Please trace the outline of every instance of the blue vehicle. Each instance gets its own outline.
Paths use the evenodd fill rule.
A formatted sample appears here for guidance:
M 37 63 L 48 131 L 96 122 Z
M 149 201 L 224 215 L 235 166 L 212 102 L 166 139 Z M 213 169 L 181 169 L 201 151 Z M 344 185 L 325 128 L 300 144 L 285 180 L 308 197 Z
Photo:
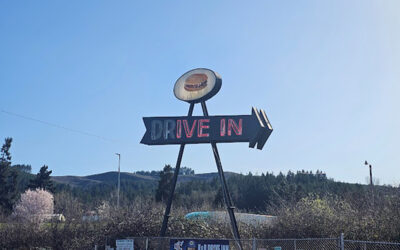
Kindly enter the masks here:
M 273 225 L 277 218 L 276 216 L 245 213 L 235 213 L 236 220 L 240 223 L 257 226 L 258 225 Z M 215 221 L 216 222 L 229 222 L 229 217 L 226 211 L 197 211 L 196 212 L 192 212 L 185 215 L 185 218 L 189 220 Z

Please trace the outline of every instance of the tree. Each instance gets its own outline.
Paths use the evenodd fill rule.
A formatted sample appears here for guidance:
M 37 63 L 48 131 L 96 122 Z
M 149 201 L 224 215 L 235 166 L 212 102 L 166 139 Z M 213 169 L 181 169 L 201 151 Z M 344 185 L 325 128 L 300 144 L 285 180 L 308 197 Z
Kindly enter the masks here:
M 0 162 L 0 207 L 6 214 L 11 212 L 17 196 L 16 182 L 17 176 L 17 171 L 11 171 L 11 155 L 9 151 L 12 143 L 12 138 L 6 138 L 4 143 L 1 149 Z
M 179 175 L 194 175 L 195 173 L 195 171 L 190 168 L 186 167 L 181 167 L 179 171 Z M 172 169 L 175 170 L 175 168 Z
M 42 189 L 31 190 L 27 189 L 21 196 L 21 200 L 15 206 L 13 214 L 16 218 L 28 221 L 35 222 L 41 222 L 54 212 L 54 208 L 53 195 L 49 192 Z
M 156 191 L 155 198 L 157 202 L 167 200 L 171 190 L 172 181 L 173 177 L 173 172 L 172 168 L 169 164 L 167 165 L 166 165 L 160 173 L 160 179 L 158 185 L 158 187 Z
M 32 179 L 29 185 L 30 190 L 31 189 L 35 189 L 39 188 L 52 192 L 54 192 L 54 185 L 51 179 L 50 180 L 50 176 L 52 172 L 51 169 L 49 172 L 48 167 L 49 166 L 43 165 L 38 173 L 34 179 Z
M 12 165 L 11 167 L 11 171 L 16 172 L 17 176 L 16 183 L 16 192 L 19 194 L 23 193 L 27 188 L 29 186 L 30 180 L 34 178 L 34 175 L 31 174 L 31 166 L 29 165 L 22 164 L 18 164 L 16 165 Z
M 32 169 L 31 165 L 19 164 L 15 165 L 14 164 L 11 168 L 14 170 L 21 172 L 28 173 L 30 174 Z
M 63 214 L 66 218 L 71 219 L 78 219 L 82 218 L 83 210 L 83 205 L 79 199 L 73 196 L 72 192 L 62 191 L 55 194 L 54 195 L 54 207 L 55 213 L 59 214 Z

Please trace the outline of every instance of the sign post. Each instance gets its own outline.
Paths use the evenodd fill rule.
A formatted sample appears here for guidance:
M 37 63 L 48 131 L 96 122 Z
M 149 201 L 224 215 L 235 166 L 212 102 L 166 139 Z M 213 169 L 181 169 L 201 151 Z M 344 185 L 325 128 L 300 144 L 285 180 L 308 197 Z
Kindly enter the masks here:
M 233 234 L 239 249 L 242 249 L 238 228 L 234 213 L 234 206 L 229 192 L 216 143 L 248 142 L 250 148 L 262 149 L 273 130 L 271 125 L 264 110 L 259 110 L 252 108 L 252 115 L 209 116 L 205 101 L 214 96 L 220 90 L 222 83 L 221 77 L 215 72 L 211 70 L 202 68 L 198 68 L 187 72 L 176 81 L 174 88 L 174 94 L 180 100 L 190 103 L 188 114 L 187 116 L 173 117 L 143 117 L 146 131 L 140 143 L 148 145 L 160 145 L 179 144 L 180 147 L 174 173 L 170 195 L 169 195 L 160 233 L 161 238 L 165 236 L 174 193 L 184 150 L 186 144 L 210 143 L 211 145 L 218 171 L 219 178 L 222 186 L 223 197 L 231 222 Z M 203 111 L 203 116 L 192 116 L 195 103 L 200 103 Z

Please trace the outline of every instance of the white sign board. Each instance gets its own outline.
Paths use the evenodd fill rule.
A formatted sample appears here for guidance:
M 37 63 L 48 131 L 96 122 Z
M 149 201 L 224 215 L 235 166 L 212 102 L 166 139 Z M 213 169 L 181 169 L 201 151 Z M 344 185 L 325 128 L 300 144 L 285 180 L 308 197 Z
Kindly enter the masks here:
M 116 250 L 134 250 L 134 240 L 132 239 L 123 239 L 119 240 L 116 240 Z

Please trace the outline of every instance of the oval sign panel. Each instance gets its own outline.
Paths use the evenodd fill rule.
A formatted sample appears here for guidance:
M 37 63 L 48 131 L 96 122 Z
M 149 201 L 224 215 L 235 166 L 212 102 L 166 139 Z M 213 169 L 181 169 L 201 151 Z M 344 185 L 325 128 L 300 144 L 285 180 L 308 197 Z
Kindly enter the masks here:
M 193 103 L 204 101 L 209 99 L 215 95 L 220 89 L 222 84 L 222 80 L 219 74 L 209 69 L 202 68 L 198 68 L 189 71 L 182 75 L 176 82 L 174 88 L 174 95 L 180 100 L 188 102 Z

